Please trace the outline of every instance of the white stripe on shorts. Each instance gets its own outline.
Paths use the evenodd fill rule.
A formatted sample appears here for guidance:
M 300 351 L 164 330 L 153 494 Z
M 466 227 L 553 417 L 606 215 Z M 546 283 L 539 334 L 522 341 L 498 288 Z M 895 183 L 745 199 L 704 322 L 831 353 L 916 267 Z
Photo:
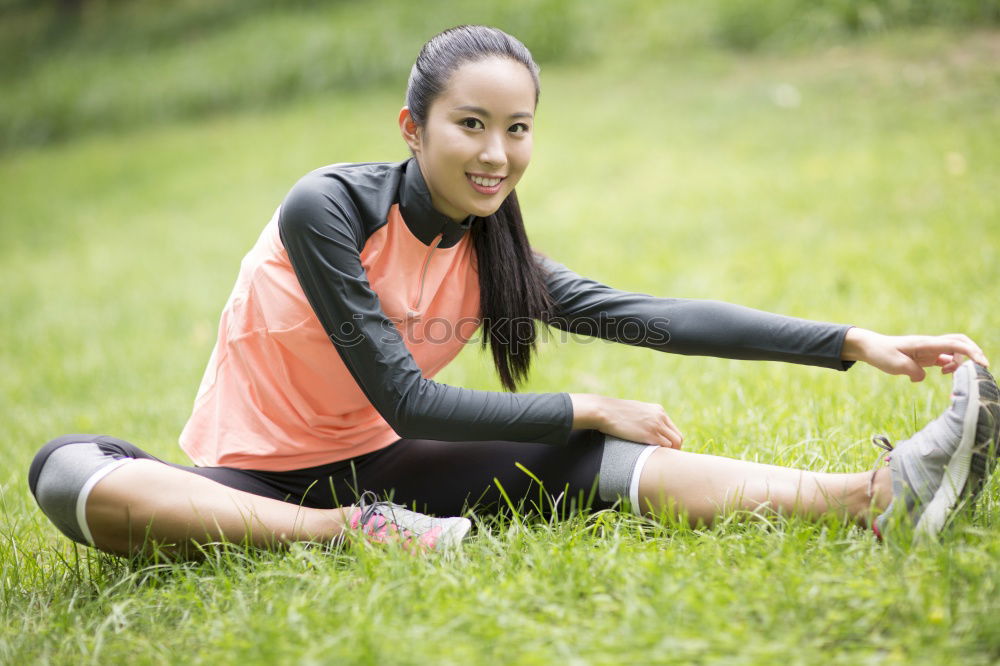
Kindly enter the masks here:
M 639 483 L 642 470 L 650 455 L 659 447 L 654 445 L 648 445 L 640 454 L 636 461 L 631 475 L 629 491 L 629 498 L 633 513 L 640 515 L 643 513 L 643 507 L 640 506 L 639 489 Z
M 95 546 L 89 527 L 86 520 L 86 502 L 89 495 L 94 486 L 111 471 L 126 463 L 134 461 L 130 458 L 122 458 L 109 463 L 98 470 L 86 481 L 77 499 L 76 506 L 76 516 L 78 524 L 84 537 L 91 546 Z

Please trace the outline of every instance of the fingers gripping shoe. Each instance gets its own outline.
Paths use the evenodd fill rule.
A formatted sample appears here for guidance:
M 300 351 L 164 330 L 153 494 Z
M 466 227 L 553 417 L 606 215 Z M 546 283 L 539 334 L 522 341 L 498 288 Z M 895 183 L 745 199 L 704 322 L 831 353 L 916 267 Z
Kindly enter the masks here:
M 954 375 L 951 405 L 945 412 L 912 437 L 894 448 L 885 437 L 876 438 L 876 444 L 887 450 L 891 477 L 893 498 L 887 510 L 874 521 L 873 528 L 880 539 L 903 512 L 908 515 L 914 527 L 915 537 L 935 537 L 941 532 L 949 515 L 961 497 L 975 498 L 995 466 L 1000 428 L 1000 390 L 988 371 L 970 360 L 961 365 Z
M 437 518 L 409 510 L 400 505 L 385 501 L 379 501 L 373 492 L 367 491 L 361 495 L 357 507 L 349 520 L 349 527 L 361 532 L 374 542 L 381 543 L 400 540 L 404 545 L 415 545 L 420 548 L 433 549 L 447 548 L 459 545 L 471 526 L 471 520 L 461 517 Z

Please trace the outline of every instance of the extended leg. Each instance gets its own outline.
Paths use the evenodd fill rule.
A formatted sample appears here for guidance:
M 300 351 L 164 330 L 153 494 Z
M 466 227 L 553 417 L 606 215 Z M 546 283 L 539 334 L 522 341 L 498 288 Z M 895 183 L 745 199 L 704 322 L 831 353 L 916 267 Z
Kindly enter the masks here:
M 966 360 L 954 374 L 950 405 L 940 416 L 894 448 L 881 438 L 890 452 L 889 465 L 873 475 L 869 472 L 853 474 L 825 474 L 659 448 L 654 449 L 639 474 L 637 491 L 629 496 L 644 511 L 656 513 L 664 510 L 686 514 L 692 523 L 709 523 L 727 511 L 767 509 L 787 515 L 814 517 L 830 512 L 864 522 L 871 522 L 870 510 L 874 508 L 880 514 L 871 526 L 883 539 L 896 518 L 913 523 L 915 538 L 939 536 L 956 507 L 970 506 L 975 499 L 995 468 L 1000 448 L 1000 389 L 991 374 L 983 367 Z
M 859 520 L 866 520 L 871 506 L 884 510 L 892 497 L 888 469 L 881 469 L 876 473 L 870 497 L 868 491 L 872 473 L 832 474 L 812 472 L 709 455 L 659 448 L 651 454 L 643 467 L 639 481 L 639 498 L 642 510 L 655 513 L 665 510 L 685 513 L 692 524 L 711 524 L 715 518 L 734 510 L 754 510 L 765 507 L 786 515 L 796 515 L 814 518 L 829 512 Z

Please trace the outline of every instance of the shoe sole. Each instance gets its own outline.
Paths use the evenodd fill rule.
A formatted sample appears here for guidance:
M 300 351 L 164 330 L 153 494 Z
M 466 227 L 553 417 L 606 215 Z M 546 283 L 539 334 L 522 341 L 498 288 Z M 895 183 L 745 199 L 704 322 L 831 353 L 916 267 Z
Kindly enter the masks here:
M 996 462 L 998 440 L 1000 436 L 1000 390 L 990 374 L 986 369 L 974 364 L 976 375 L 970 382 L 969 398 L 963 425 L 962 437 L 959 445 L 946 466 L 940 487 L 923 512 L 915 528 L 916 536 L 934 538 L 941 532 L 947 519 L 960 497 L 968 497 L 972 501 L 978 495 Z
M 977 425 L 976 442 L 974 446 L 970 474 L 965 493 L 973 499 L 977 496 L 989 478 L 997 462 L 1000 451 L 1000 390 L 994 378 L 987 369 L 976 365 L 978 382 L 980 409 Z

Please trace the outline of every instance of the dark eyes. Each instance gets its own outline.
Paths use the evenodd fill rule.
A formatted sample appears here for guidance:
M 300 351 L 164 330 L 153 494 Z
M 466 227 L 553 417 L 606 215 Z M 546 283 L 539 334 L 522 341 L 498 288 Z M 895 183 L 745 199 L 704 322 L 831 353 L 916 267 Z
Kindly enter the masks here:
M 477 130 L 486 128 L 480 119 L 473 117 L 468 117 L 460 120 L 459 125 L 467 129 Z M 516 123 L 508 128 L 508 131 L 517 134 L 522 134 L 529 131 L 528 125 L 524 123 Z

